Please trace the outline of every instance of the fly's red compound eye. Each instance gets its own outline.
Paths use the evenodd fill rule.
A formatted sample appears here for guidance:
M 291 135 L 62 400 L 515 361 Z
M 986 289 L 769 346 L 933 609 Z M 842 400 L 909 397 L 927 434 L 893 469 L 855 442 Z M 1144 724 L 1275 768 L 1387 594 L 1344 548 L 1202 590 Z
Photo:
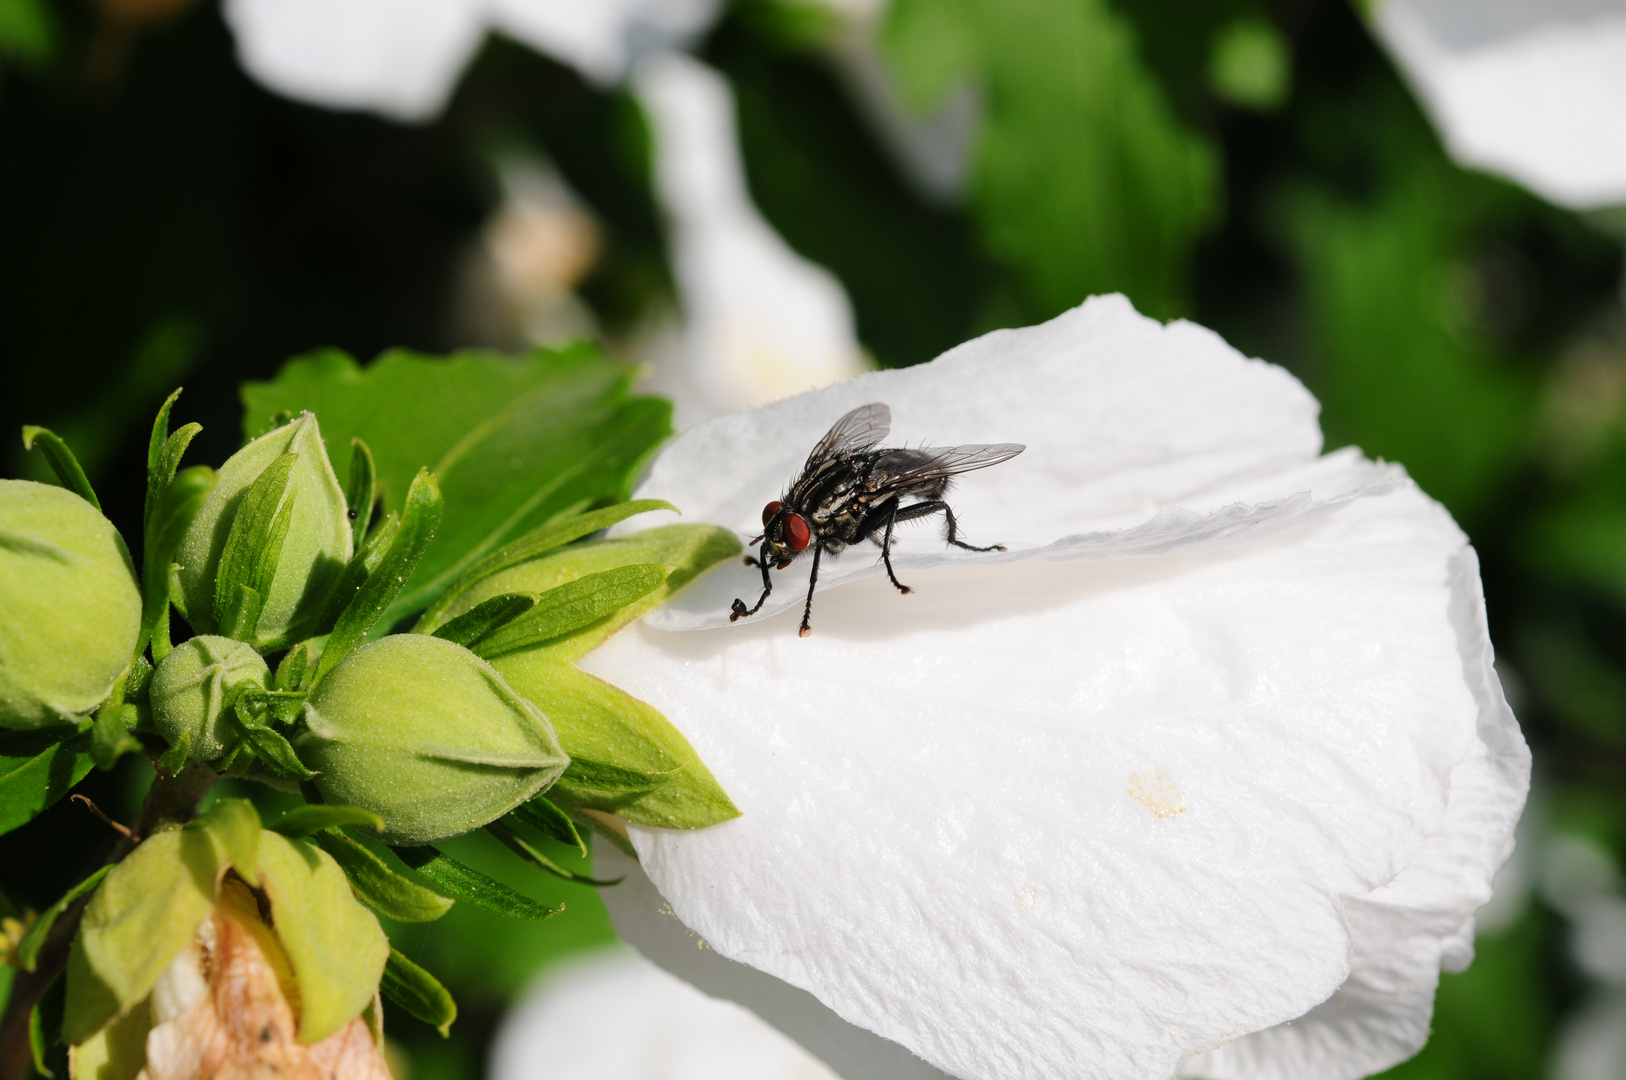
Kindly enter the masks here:
M 783 505 L 781 501 L 775 500 L 766 504 L 762 512 L 762 523 L 765 528 L 768 525 L 771 519 L 779 512 Z
M 793 552 L 801 552 L 809 545 L 811 535 L 809 527 L 806 522 L 799 514 L 791 513 L 784 519 L 784 537 L 787 545 Z

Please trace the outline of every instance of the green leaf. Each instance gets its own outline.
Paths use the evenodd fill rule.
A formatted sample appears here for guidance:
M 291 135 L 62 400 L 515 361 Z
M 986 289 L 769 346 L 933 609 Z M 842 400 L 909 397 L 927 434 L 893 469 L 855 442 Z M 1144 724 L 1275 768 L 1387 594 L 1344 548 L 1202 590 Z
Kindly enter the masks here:
M 276 690 L 286 692 L 293 692 L 303 690 L 307 672 L 314 672 L 313 656 L 319 656 L 322 642 L 318 639 L 299 642 L 287 652 L 279 663 L 275 673 L 273 685 Z
M 520 821 L 551 839 L 566 845 L 575 847 L 583 858 L 588 855 L 588 847 L 578 830 L 574 821 L 562 810 L 544 797 L 539 796 L 519 806 L 511 813 Z
M 1219 97 L 1235 105 L 1260 111 L 1272 111 L 1284 104 L 1291 88 L 1291 48 L 1281 32 L 1267 20 L 1254 15 L 1232 19 L 1213 37 L 1208 66 L 1208 82 Z
M 262 830 L 259 815 L 253 804 L 246 799 L 224 798 L 213 803 L 207 812 L 187 824 L 187 828 L 200 828 L 209 831 L 217 842 L 226 859 L 249 886 L 257 888 L 260 884 L 257 869 L 258 849 Z
M 480 560 L 466 570 L 438 601 L 425 612 L 419 627 L 431 627 L 438 624 L 443 613 L 461 595 L 477 583 L 494 574 L 537 558 L 551 551 L 639 514 L 659 510 L 679 511 L 664 499 L 635 500 L 574 516 L 538 528 Z
M 192 440 L 203 429 L 198 423 L 189 423 L 174 433 L 169 433 L 168 426 L 173 406 L 182 391 L 178 388 L 166 399 L 155 418 L 149 439 L 147 467 L 148 481 L 144 506 L 144 531 L 150 534 L 151 524 L 158 501 L 176 475 L 180 460 Z
M 359 435 L 372 448 L 386 508 L 401 508 L 410 478 L 423 466 L 436 474 L 446 499 L 446 524 L 388 615 L 389 623 L 422 609 L 475 562 L 519 536 L 584 506 L 624 499 L 654 448 L 670 434 L 670 406 L 662 400 L 631 396 L 635 371 L 605 358 L 594 346 L 574 345 L 557 351 L 539 350 L 518 359 L 468 351 L 443 360 L 394 350 L 363 369 L 342 353 L 326 351 L 286 364 L 274 382 L 245 385 L 245 430 L 255 431 L 280 409 L 309 409 L 319 414 L 325 440 L 335 456 Z
M 51 8 L 44 0 L 3 0 L 0 4 L 0 56 L 38 67 L 48 62 L 56 52 L 59 30 Z
M 279 456 L 269 464 L 249 488 L 237 508 L 219 561 L 215 584 L 214 603 L 217 612 L 243 611 L 242 600 L 249 590 L 263 598 L 269 593 L 292 515 L 294 498 L 286 498 L 298 454 L 287 453 Z M 228 636 L 251 641 L 259 613 L 256 609 L 250 622 L 240 613 L 237 619 L 238 632 L 227 631 Z M 223 627 L 234 620 L 223 614 L 221 621 Z
M 623 537 L 598 540 L 559 549 L 491 574 L 440 605 L 441 617 L 456 617 L 492 596 L 507 593 L 540 594 L 593 574 L 642 565 L 653 565 L 673 568 L 661 584 L 632 603 L 625 604 L 606 617 L 528 651 L 528 655 L 544 655 L 549 661 L 572 662 L 591 652 L 622 627 L 649 612 L 693 578 L 716 563 L 737 557 L 742 549 L 735 533 L 712 525 L 679 525 L 655 528 Z
M 164 400 L 157 413 L 150 432 L 147 457 L 147 466 L 149 482 L 147 492 L 148 502 L 146 507 L 150 510 L 151 502 L 168 478 L 164 477 L 157 484 L 153 482 L 158 471 L 164 448 L 169 438 L 169 422 L 173 407 L 183 390 L 178 387 Z
M 384 819 L 374 812 L 355 807 L 324 804 L 308 804 L 288 810 L 269 828 L 290 838 L 301 838 L 330 829 L 353 825 L 372 829 L 376 831 L 384 829 Z
M 374 573 L 393 543 L 399 530 L 399 515 L 392 511 L 387 513 L 343 570 L 328 599 L 318 623 L 318 627 L 332 627 L 365 581 Z
M 170 592 L 170 569 L 187 529 L 212 490 L 216 480 L 215 471 L 207 466 L 193 466 L 173 476 L 154 500 L 146 521 L 143 557 L 143 617 L 141 642 L 153 642 L 155 659 L 161 661 L 168 652 L 167 620 Z
M 38 917 L 18 943 L 15 955 L 19 966 L 26 971 L 35 971 L 38 954 L 57 919 L 72 904 L 95 889 L 112 868 L 111 864 L 97 870 L 69 890 L 54 904 Z
M 159 771 L 170 777 L 176 776 L 190 758 L 191 738 L 189 733 L 182 731 L 175 742 L 157 759 L 156 766 Z
M 98 710 L 95 717 L 92 732 L 91 752 L 98 768 L 105 770 L 110 769 L 122 754 L 142 751 L 142 745 L 129 731 L 138 718 L 138 710 L 132 705 L 109 701 Z
M 370 450 L 365 441 L 358 437 L 351 440 L 352 450 L 346 492 L 346 501 L 351 522 L 356 550 L 360 550 L 370 524 L 377 487 L 376 465 Z
M 30 1011 L 28 1029 L 29 1045 L 35 1069 L 48 1080 L 67 1080 L 67 1057 L 64 1048 L 65 980 L 60 976 L 54 979 Z
M 491 662 L 509 684 L 544 711 L 572 762 L 549 795 L 570 806 L 612 811 L 639 823 L 671 828 L 700 828 L 736 817 L 739 813 L 681 734 L 658 711 L 574 667 L 574 662 L 711 565 L 738 556 L 740 545 L 733 533 L 711 526 L 676 525 L 560 549 L 487 576 L 447 605 L 444 613 L 454 617 L 492 595 L 514 592 L 542 593 L 593 574 L 650 563 L 675 568 L 658 587 L 607 616 L 543 644 L 495 657 Z
M 180 461 L 193 438 L 203 430 L 201 425 L 195 422 L 187 424 L 168 436 L 164 443 L 157 463 L 149 477 L 149 481 L 155 480 L 167 485 L 177 473 Z
M 325 851 L 305 841 L 291 840 L 268 830 L 260 836 L 259 869 L 271 906 L 272 922 L 289 960 L 300 990 L 299 1041 L 309 1044 L 324 1039 L 357 1017 L 374 997 L 389 953 L 388 943 L 374 916 L 354 898 L 346 873 Z
M 218 629 L 221 634 L 238 640 L 251 641 L 263 607 L 264 599 L 262 594 L 248 585 L 242 584 L 236 587 L 236 592 L 228 603 L 216 606 L 220 622 Z
M 234 713 L 243 732 L 243 739 L 259 761 L 274 774 L 285 779 L 304 781 L 312 779 L 316 775 L 305 767 L 286 738 L 268 726 L 263 713 L 257 713 L 253 706 L 255 694 L 244 694 L 235 704 Z
M 482 602 L 463 614 L 437 627 L 433 632 L 435 636 L 468 647 L 529 611 L 538 602 L 535 595 L 514 593 L 496 596 Z
M 392 848 L 405 864 L 427 880 L 441 894 L 508 917 L 533 921 L 546 919 L 561 912 L 564 906 L 550 907 L 524 896 L 506 885 L 442 853 L 432 846 Z
M 395 871 L 362 844 L 334 829 L 320 833 L 315 840 L 345 871 L 357 896 L 379 914 L 399 922 L 420 923 L 440 919 L 452 906 L 454 901 L 411 881 Z
M 671 568 L 653 564 L 639 564 L 589 574 L 551 589 L 537 596 L 534 607 L 522 617 L 480 639 L 472 651 L 487 659 L 507 653 L 535 647 L 598 622 L 647 595 L 660 586 L 671 572 Z
M 1009 268 L 1016 288 L 1003 309 L 985 316 L 1009 326 L 1049 318 L 1092 294 L 1124 291 L 1141 311 L 1167 318 L 1185 308 L 1185 276 L 1195 242 L 1218 208 L 1221 176 L 1213 146 L 1178 120 L 1160 85 L 1141 60 L 1133 27 L 1107 0 L 899 0 L 888 7 L 881 39 L 904 100 L 918 108 L 931 107 L 964 82 L 982 89 L 970 199 L 984 248 Z
M 305 695 L 297 691 L 267 690 L 250 686 L 241 690 L 234 700 L 235 704 L 249 710 L 256 723 L 269 722 L 285 725 L 291 724 L 298 719 L 303 709 Z
M 434 477 L 425 470 L 420 470 L 409 489 L 399 528 L 378 566 L 364 581 L 338 619 L 325 645 L 313 682 L 318 682 L 364 640 L 367 633 L 392 604 L 421 559 L 441 520 L 444 504 Z
M 78 728 L 50 728 L 38 730 L 0 733 L 0 836 L 19 827 L 56 802 L 88 774 L 95 763 L 90 751 L 92 739 L 88 723 Z
M 213 836 L 201 829 L 168 829 L 148 837 L 102 881 L 86 909 L 68 961 L 64 1034 L 70 1044 L 78 1044 L 103 1027 L 108 1021 L 146 996 L 166 966 L 188 943 L 213 906 L 216 880 L 224 864 Z
M 85 1080 L 138 1080 L 147 1064 L 146 1044 L 153 1027 L 152 1000 L 149 996 L 129 1012 L 115 1020 L 85 1042 L 72 1048 L 72 1074 Z
M 555 862 L 538 848 L 501 822 L 494 822 L 486 825 L 486 831 L 492 835 L 522 858 L 548 873 L 572 882 L 599 887 L 619 884 L 624 878 L 603 880 L 579 874 L 564 867 Z
M 439 982 L 425 970 L 406 958 L 395 949 L 391 948 L 380 987 L 382 993 L 416 1018 L 437 1028 L 443 1037 L 448 1036 L 450 1027 L 457 1015 L 456 1005 L 451 996 Z
M 551 798 L 564 805 L 614 812 L 637 823 L 666 828 L 701 828 L 737 817 L 739 812 L 684 737 L 654 708 L 571 665 L 538 660 L 536 653 L 519 653 L 493 661 L 510 685 L 538 705 L 551 720 L 562 746 L 571 757 L 571 764 L 549 792 Z
M 570 766 L 550 790 L 557 801 L 572 808 L 584 808 L 615 813 L 642 800 L 676 778 L 679 772 L 677 764 L 665 769 L 642 769 L 599 761 L 584 755 L 572 758 Z M 659 747 L 639 746 L 646 759 L 667 762 L 671 758 L 659 752 Z M 623 759 L 632 756 L 622 753 Z
M 1303 300 L 1307 380 L 1322 404 L 1321 421 L 1329 448 L 1357 442 L 1368 456 L 1403 462 L 1409 474 L 1473 531 L 1473 517 L 1506 494 L 1521 468 L 1542 401 L 1529 360 L 1473 324 L 1474 261 L 1486 248 L 1488 226 L 1529 199 L 1494 180 L 1465 172 L 1448 159 L 1410 100 L 1397 89 L 1376 101 L 1364 101 L 1338 124 L 1339 137 L 1377 142 L 1362 158 L 1374 173 L 1370 191 L 1354 198 L 1339 184 L 1298 184 L 1285 188 L 1269 211 L 1297 268 Z
M 138 654 L 132 661 L 125 683 L 124 698 L 127 702 L 147 703 L 149 695 L 151 680 L 155 670 L 153 664 L 143 655 Z
M 313 779 L 315 774 L 305 768 L 284 736 L 267 728 L 248 727 L 245 731 L 245 741 L 254 754 L 256 760 L 273 774 L 283 779 L 302 781 Z
M 26 450 L 34 449 L 36 443 L 53 471 L 63 486 L 79 495 L 100 512 L 101 505 L 84 472 L 72 451 L 62 439 L 48 429 L 27 424 L 23 429 L 23 443 Z

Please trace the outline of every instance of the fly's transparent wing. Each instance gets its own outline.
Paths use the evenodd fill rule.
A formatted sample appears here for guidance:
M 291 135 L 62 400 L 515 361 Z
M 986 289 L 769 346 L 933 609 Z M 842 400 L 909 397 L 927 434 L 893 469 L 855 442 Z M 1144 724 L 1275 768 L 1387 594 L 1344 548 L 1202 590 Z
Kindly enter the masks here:
M 811 472 L 816 465 L 836 455 L 867 450 L 878 444 L 889 433 L 891 420 L 889 407 L 883 403 L 871 403 L 853 409 L 838 420 L 814 448 L 810 454 L 804 471 Z
M 989 467 L 1011 459 L 1026 450 L 1023 444 L 969 444 L 950 447 L 926 447 L 915 449 L 901 449 L 887 452 L 877 460 L 871 474 L 870 484 L 875 487 L 900 487 Z

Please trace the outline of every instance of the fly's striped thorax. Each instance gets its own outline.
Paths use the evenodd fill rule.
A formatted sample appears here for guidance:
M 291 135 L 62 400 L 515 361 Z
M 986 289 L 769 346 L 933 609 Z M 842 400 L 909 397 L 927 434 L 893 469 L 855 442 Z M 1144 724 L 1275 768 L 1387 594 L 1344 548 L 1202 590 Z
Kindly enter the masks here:
M 840 532 L 840 525 L 847 520 L 863 518 L 865 511 L 862 501 L 866 491 L 865 482 L 873 464 L 872 455 L 860 455 L 846 459 L 834 459 L 820 463 L 797 480 L 785 502 L 805 517 L 818 529 L 828 529 L 833 523 Z

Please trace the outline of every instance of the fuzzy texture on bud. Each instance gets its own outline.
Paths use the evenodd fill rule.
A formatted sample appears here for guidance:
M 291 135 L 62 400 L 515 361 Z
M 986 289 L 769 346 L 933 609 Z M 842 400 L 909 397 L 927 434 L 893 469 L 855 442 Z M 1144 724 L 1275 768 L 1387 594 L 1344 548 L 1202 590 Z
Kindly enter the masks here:
M 179 591 L 175 602 L 198 633 L 218 632 L 224 612 L 216 610 L 216 582 L 227 541 L 246 493 L 267 468 L 285 453 L 298 455 L 281 506 L 293 499 L 288 525 L 272 581 L 253 631 L 254 643 L 267 650 L 311 635 L 331 584 L 353 554 L 352 532 L 345 495 L 326 454 L 315 415 L 308 413 L 251 441 L 224 463 L 215 486 L 191 524 L 177 554 Z
M 318 773 L 315 784 L 328 802 L 373 810 L 385 819 L 382 839 L 391 844 L 428 844 L 475 829 L 501 816 L 554 783 L 569 762 L 549 722 L 533 704 L 514 691 L 491 666 L 461 646 L 429 635 L 407 634 L 387 637 L 356 650 L 319 683 L 305 707 L 306 732 L 295 743 L 304 764 Z
M 222 637 L 202 634 L 175 648 L 159 665 L 152 678 L 149 694 L 154 724 L 161 735 L 172 744 L 188 738 L 193 756 L 205 761 L 217 760 L 225 751 L 230 728 L 223 732 L 221 722 L 238 692 L 246 688 L 269 689 L 271 676 L 267 664 L 249 644 Z
M 92 710 L 105 699 L 133 654 L 140 630 L 141 597 L 128 551 L 112 524 L 81 497 L 60 487 L 20 480 L 0 480 L 0 728 L 32 728 L 71 720 Z

